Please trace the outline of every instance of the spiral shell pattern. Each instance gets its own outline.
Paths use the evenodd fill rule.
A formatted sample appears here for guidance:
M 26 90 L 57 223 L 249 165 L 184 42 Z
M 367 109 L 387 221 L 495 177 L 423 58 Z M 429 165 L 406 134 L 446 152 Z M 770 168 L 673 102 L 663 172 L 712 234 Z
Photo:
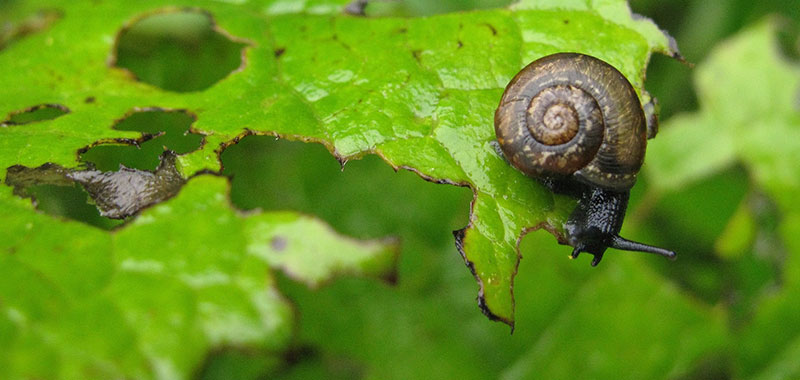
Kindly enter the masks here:
M 624 76 L 612 66 L 594 57 L 577 53 L 557 53 L 534 61 L 517 74 L 507 86 L 495 115 L 495 131 L 503 153 L 516 168 L 529 176 L 558 178 L 572 175 L 585 183 L 613 190 L 626 190 L 632 187 L 643 161 L 646 147 L 646 128 L 644 112 L 634 89 Z

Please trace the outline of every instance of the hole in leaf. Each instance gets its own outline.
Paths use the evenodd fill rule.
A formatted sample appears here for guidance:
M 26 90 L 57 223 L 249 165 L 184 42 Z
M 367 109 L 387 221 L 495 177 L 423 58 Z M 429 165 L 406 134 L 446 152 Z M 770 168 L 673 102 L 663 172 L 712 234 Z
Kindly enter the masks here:
M 203 11 L 191 10 L 153 14 L 140 19 L 119 33 L 114 54 L 115 60 L 114 65 L 131 71 L 139 80 L 170 91 L 185 92 L 202 90 L 208 88 L 243 65 L 242 52 L 246 44 L 235 42 L 216 27 L 210 15 Z
M 17 165 L 9 167 L 6 172 L 5 184 L 14 188 L 14 194 L 24 198 L 31 198 L 40 210 L 56 215 L 73 219 L 103 228 L 110 228 L 118 224 L 107 219 L 123 219 L 134 215 L 144 208 L 170 198 L 176 194 L 185 183 L 185 179 L 180 175 L 175 166 L 176 156 L 172 151 L 166 151 L 161 156 L 161 162 L 155 171 L 147 171 L 123 168 L 118 171 L 106 172 L 95 170 L 69 169 L 50 163 L 34 168 Z M 96 218 L 96 214 L 85 210 L 88 197 L 92 201 L 103 220 Z M 86 193 L 75 192 L 76 184 L 80 184 Z
M 16 165 L 7 169 L 5 184 L 14 187 L 14 194 L 24 198 L 31 198 L 38 209 L 50 214 L 76 220 L 102 228 L 112 228 L 122 223 L 111 219 L 124 219 L 136 214 L 142 209 L 170 198 L 178 192 L 185 182 L 175 165 L 177 154 L 184 154 L 198 149 L 203 144 L 203 136 L 189 130 L 196 117 L 185 110 L 166 110 L 154 108 L 134 111 L 114 125 L 113 129 L 141 132 L 143 136 L 131 145 L 113 145 L 109 143 L 102 143 L 80 153 L 81 161 L 86 164 L 78 169 L 69 169 L 53 164 L 46 164 L 36 168 L 32 168 Z
M 123 223 L 123 220 L 115 220 L 101 216 L 99 211 L 94 205 L 87 201 L 90 199 L 89 195 L 82 187 L 75 183 L 70 186 L 44 185 L 32 186 L 26 190 L 34 202 L 35 206 L 40 210 L 48 214 L 74 220 L 80 221 L 96 227 L 109 230 Z
M 344 170 L 322 145 L 278 140 L 270 136 L 247 136 L 222 152 L 223 174 L 232 177 L 231 200 L 236 207 L 247 210 L 258 208 L 266 210 L 294 210 L 320 217 L 344 234 L 362 238 L 383 237 L 389 235 L 401 235 L 406 245 L 412 239 L 427 240 L 426 244 L 445 244 L 452 246 L 452 230 L 467 225 L 469 206 L 473 194 L 469 189 L 452 186 L 444 186 L 422 180 L 417 174 L 404 170 L 396 172 L 378 156 L 368 155 L 362 159 L 348 162 Z
M 12 112 L 0 125 L 0 126 L 19 125 L 54 119 L 63 115 L 69 113 L 69 109 L 63 105 L 55 104 L 42 104 L 19 111 Z
M 123 145 L 101 144 L 95 146 L 80 154 L 81 160 L 92 164 L 95 169 L 102 171 L 114 171 L 119 169 L 121 165 L 130 168 L 153 171 L 158 167 L 161 154 L 167 149 L 179 154 L 184 154 L 199 149 L 203 142 L 203 135 L 192 132 L 189 127 L 196 120 L 193 115 L 183 110 L 175 111 L 170 111 L 159 109 L 146 109 L 131 114 L 118 122 L 113 128 L 117 130 L 134 131 L 141 132 L 145 141 L 135 145 Z

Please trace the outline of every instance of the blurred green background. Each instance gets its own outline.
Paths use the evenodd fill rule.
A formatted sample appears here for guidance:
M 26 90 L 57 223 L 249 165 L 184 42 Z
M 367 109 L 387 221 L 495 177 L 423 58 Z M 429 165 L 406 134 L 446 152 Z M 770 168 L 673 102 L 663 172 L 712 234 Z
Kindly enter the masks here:
M 589 268 L 588 259 L 568 261 L 569 248 L 557 245 L 550 234 L 535 231 L 521 242 L 523 256 L 515 282 L 517 330 L 510 336 L 507 326 L 487 320 L 476 306 L 477 285 L 454 246 L 451 232 L 467 225 L 471 193 L 468 189 L 426 182 L 409 171 L 396 172 L 374 155 L 342 166 L 320 145 L 276 140 L 271 137 L 249 136 L 222 153 L 224 173 L 232 178 L 231 200 L 239 209 L 297 210 L 323 218 L 342 234 L 365 238 L 399 235 L 403 242 L 397 283 L 392 286 L 372 280 L 355 278 L 341 279 L 317 291 L 281 277 L 279 287 L 295 304 L 299 320 L 297 338 L 276 378 L 377 379 L 450 378 L 466 379 L 535 377 L 535 365 L 551 350 L 563 349 L 557 357 L 569 355 L 569 347 L 548 347 L 553 334 L 571 330 L 577 338 L 576 347 L 593 346 L 606 356 L 625 353 L 604 351 L 603 328 L 613 332 L 634 327 L 643 333 L 621 338 L 611 347 L 644 342 L 656 357 L 642 364 L 644 376 L 663 373 L 656 363 L 680 349 L 680 342 L 654 343 L 646 332 L 653 316 L 663 312 L 658 306 L 617 314 L 628 319 L 605 320 L 601 326 L 588 319 L 569 321 L 570 300 L 587 298 L 587 288 L 611 292 L 619 290 L 608 284 L 619 268 L 607 261 L 617 261 L 622 269 L 631 264 L 620 252 L 610 252 L 599 269 Z M 764 295 L 781 287 L 784 261 L 790 251 L 779 235 L 781 215 L 773 200 L 754 185 L 745 168 L 735 165 L 674 192 L 654 193 L 647 184 L 652 180 L 645 175 L 634 189 L 623 235 L 678 251 L 679 261 L 637 260 L 673 282 L 696 303 L 718 313 L 734 334 L 746 328 Z M 800 5 L 796 0 L 743 1 L 678 0 L 674 1 L 632 0 L 632 11 L 651 18 L 674 37 L 687 61 L 698 65 L 717 44 L 767 15 L 778 14 L 786 20 L 780 36 L 785 57 L 796 60 L 800 51 L 797 29 Z M 698 105 L 690 65 L 656 54 L 647 72 L 646 89 L 660 100 L 662 124 L 679 113 L 697 111 Z M 508 0 L 408 0 L 404 1 L 376 1 L 367 7 L 368 17 L 411 17 L 507 5 Z M 738 378 L 735 353 L 729 347 L 717 349 L 697 362 L 683 364 L 673 378 L 702 379 Z M 104 148 L 87 152 L 82 158 L 104 169 L 120 165 L 152 170 L 152 157 L 129 161 L 131 147 Z M 66 215 L 63 204 L 73 204 L 83 197 L 71 192 L 72 201 L 51 199 L 66 193 L 40 189 L 40 208 Z M 197 143 L 185 128 L 158 137 L 142 149 L 156 150 L 176 138 L 194 147 Z M 164 86 L 177 92 L 207 87 L 211 84 L 186 78 Z M 221 44 L 217 52 L 200 53 L 207 56 L 235 54 L 239 46 L 227 47 Z M 140 68 L 157 80 L 160 68 Z M 114 226 L 92 216 L 91 223 L 109 228 Z M 548 363 L 549 374 L 558 373 L 560 363 Z M 166 48 L 161 52 L 168 56 L 184 53 Z M 617 370 L 635 369 L 640 363 L 632 362 Z M 133 35 L 130 49 L 143 46 Z M 738 220 L 747 225 L 729 232 Z M 228 71 L 236 66 L 234 59 L 226 61 Z M 134 69 L 137 61 L 119 60 Z M 127 128 L 140 131 L 133 120 Z M 145 53 L 130 51 L 128 57 Z
M 385 166 L 370 156 L 362 162 L 348 163 L 343 173 L 327 177 L 316 173 L 310 177 L 324 185 L 300 187 L 321 187 L 329 197 L 298 208 L 318 213 L 344 232 L 358 236 L 370 230 L 398 234 L 404 242 L 398 286 L 390 288 L 355 279 L 345 279 L 315 293 L 286 280 L 281 286 L 297 304 L 301 320 L 296 365 L 284 372 L 284 378 L 489 378 L 537 378 L 536 373 L 557 375 L 556 364 L 536 369 L 537 352 L 548 346 L 549 325 L 559 322 L 557 314 L 575 292 L 593 274 L 584 261 L 567 261 L 568 248 L 556 245 L 553 238 L 544 232 L 535 232 L 522 240 L 522 259 L 516 281 L 517 329 L 510 338 L 502 325 L 489 323 L 478 314 L 474 302 L 475 285 L 445 230 L 459 228 L 466 222 L 465 205 L 469 196 L 467 191 L 447 187 L 438 192 L 393 191 L 396 185 L 382 186 L 377 206 L 374 192 L 361 193 L 360 183 L 394 183 Z M 783 263 L 788 252 L 778 233 L 781 216 L 773 201 L 754 185 L 743 167 L 735 165 L 673 193 L 655 194 L 649 189 L 646 175 L 636 186 L 623 233 L 679 252 L 679 261 L 647 260 L 647 264 L 670 279 L 700 303 L 729 311 L 726 322 L 733 333 L 740 333 L 752 319 L 761 298 L 780 287 Z M 779 35 L 785 57 L 795 60 L 800 49 L 796 25 L 800 17 L 800 3 L 791 0 L 749 1 L 736 0 L 718 1 L 686 0 L 675 1 L 633 0 L 631 10 L 652 19 L 675 38 L 688 63 L 700 64 L 715 45 L 768 15 L 777 14 L 786 20 Z M 676 114 L 697 111 L 698 103 L 692 81 L 693 67 L 665 56 L 654 55 L 648 70 L 646 88 L 660 100 L 662 124 Z M 503 5 L 503 1 L 441 1 L 410 0 L 376 2 L 367 7 L 368 16 L 415 16 Z M 741 378 L 735 353 L 729 348 L 716 350 L 677 378 L 708 379 Z M 259 147 L 242 146 L 251 158 L 272 150 L 315 149 L 270 142 L 252 142 Z M 754 214 L 755 226 L 738 230 L 749 234 L 723 233 L 745 209 Z M 588 329 L 576 334 L 575 351 L 598 333 L 589 331 L 594 325 L 588 319 L 571 327 Z M 643 322 L 632 320 L 615 320 L 608 330 L 631 328 Z M 346 195 L 354 193 L 371 205 L 363 211 Z M 725 257 L 731 245 L 745 245 L 735 258 Z M 349 175 L 353 179 L 332 189 L 327 184 Z M 627 342 L 633 346 L 648 339 L 645 332 Z M 399 173 L 394 180 L 419 181 L 406 173 Z M 432 213 L 417 214 L 433 204 L 444 205 Z M 279 154 L 287 162 L 298 162 L 297 155 Z M 607 259 L 619 261 L 621 253 L 611 252 Z M 604 352 L 602 339 L 596 340 L 596 351 Z M 630 370 L 640 365 L 632 363 L 617 370 Z M 409 206 L 383 214 L 383 210 L 395 210 L 400 202 Z M 269 199 L 261 198 L 259 205 L 270 207 Z M 234 180 L 234 189 L 247 180 Z M 251 203 L 260 196 L 254 192 L 249 198 Z M 663 342 L 663 348 L 673 347 L 671 342 Z M 343 203 L 325 201 L 342 198 Z M 638 378 L 630 372 L 622 377 Z M 299 168 L 290 164 L 292 174 Z M 233 164 L 225 170 L 236 171 Z

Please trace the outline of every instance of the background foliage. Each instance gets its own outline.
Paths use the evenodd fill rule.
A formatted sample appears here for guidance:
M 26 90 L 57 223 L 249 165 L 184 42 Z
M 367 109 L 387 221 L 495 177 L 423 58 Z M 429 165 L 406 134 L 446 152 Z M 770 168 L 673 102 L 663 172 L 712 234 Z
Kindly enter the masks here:
M 4 197 L 4 245 L 28 249 L 23 253 L 6 251 L 0 261 L 5 269 L 22 262 L 37 270 L 0 282 L 3 317 L 0 321 L 0 344 L 0 364 L 24 373 L 51 377 L 52 363 L 62 363 L 61 377 L 84 371 L 87 357 L 113 357 L 124 373 L 145 376 L 141 362 L 164 356 L 184 366 L 182 371 L 203 377 L 262 376 L 285 378 L 619 378 L 620 374 L 632 378 L 792 378 L 800 376 L 800 288 L 799 203 L 795 200 L 800 174 L 800 96 L 796 24 L 800 8 L 791 1 L 656 2 L 634 1 L 632 10 L 650 17 L 674 36 L 687 60 L 696 64 L 695 69 L 657 55 L 647 71 L 647 89 L 661 101 L 662 133 L 651 143 L 643 176 L 636 188 L 623 234 L 678 250 L 679 261 L 671 263 L 611 251 L 599 268 L 566 259 L 568 251 L 545 232 L 533 232 L 520 243 L 523 257 L 516 280 L 516 330 L 510 337 L 505 326 L 487 321 L 475 306 L 475 282 L 455 250 L 450 232 L 467 224 L 470 190 L 425 182 L 409 171 L 395 172 L 375 155 L 348 162 L 344 171 L 321 145 L 248 136 L 222 153 L 223 173 L 231 177 L 230 201 L 242 210 L 293 210 L 319 217 L 342 234 L 373 240 L 354 244 L 360 252 L 370 252 L 360 244 L 383 244 L 380 257 L 392 258 L 393 241 L 375 240 L 392 234 L 403 241 L 393 286 L 360 276 L 329 281 L 287 270 L 263 279 L 264 267 L 289 265 L 273 254 L 277 243 L 259 238 L 270 234 L 257 228 L 289 225 L 301 217 L 291 212 L 233 216 L 219 199 L 226 191 L 222 180 L 197 178 L 176 198 L 147 212 L 113 236 L 74 222 L 63 233 L 64 247 L 94 244 L 96 256 L 80 258 L 86 262 L 37 263 L 34 232 L 62 223 L 46 214 L 27 219 L 28 200 Z M 151 280 L 131 279 L 137 271 L 107 281 L 111 273 L 85 271 L 100 259 L 126 264 L 155 249 L 136 246 L 160 234 L 141 217 L 165 212 L 183 202 L 214 215 L 225 215 L 232 231 L 206 250 L 224 252 L 242 244 L 264 254 L 235 273 L 240 294 L 276 288 L 292 303 L 273 295 L 275 312 L 263 314 L 287 324 L 295 316 L 296 328 L 275 326 L 281 334 L 264 332 L 269 339 L 242 340 L 238 332 L 215 336 L 213 323 L 226 323 L 207 310 L 236 310 L 257 320 L 259 311 L 242 298 L 228 299 L 231 289 L 187 288 L 169 273 L 186 273 L 185 264 L 160 257 L 136 261 L 171 268 Z M 369 16 L 416 16 L 455 11 L 464 6 L 489 7 L 505 5 L 496 1 L 463 3 L 411 1 L 377 3 L 366 9 Z M 183 331 L 170 331 L 173 346 L 147 347 L 131 337 L 159 335 L 158 318 L 195 317 L 195 309 L 207 311 Z M 138 331 L 124 331 L 107 342 L 81 341 L 90 331 L 119 323 L 126 318 L 138 321 Z M 21 309 L 56 315 L 55 323 L 21 336 Z M 160 315 L 127 313 L 157 296 L 177 311 Z M 67 284 L 67 297 L 45 295 L 55 291 L 36 279 L 42 269 Z M 109 288 L 65 314 L 62 303 L 106 284 Z M 386 270 L 362 262 L 343 264 L 347 273 L 365 272 L 386 278 Z M 84 160 L 108 164 L 115 153 L 89 150 Z M 50 212 L 69 216 L 74 203 L 56 199 Z M 202 348 L 221 341 L 230 347 L 205 358 Z M 47 208 L 48 193 L 61 192 L 39 187 L 40 208 Z M 130 281 L 153 286 L 130 294 Z M 203 84 L 181 81 L 176 87 L 203 88 Z M 81 276 L 60 276 L 64 268 L 81 271 Z M 114 227 L 107 219 L 95 219 L 102 228 Z M 109 257 L 105 243 L 120 250 Z M 164 379 L 179 374 L 154 371 Z M 184 164 L 202 168 L 201 159 Z M 144 163 L 142 169 L 152 169 L 156 163 Z M 313 231 L 307 224 L 295 231 Z M 94 369 L 107 375 L 102 363 Z M 26 219 L 11 222 L 10 214 Z M 318 227 L 320 221 L 301 219 Z M 17 299 L 30 303 L 19 308 Z M 175 135 L 193 137 L 179 130 Z

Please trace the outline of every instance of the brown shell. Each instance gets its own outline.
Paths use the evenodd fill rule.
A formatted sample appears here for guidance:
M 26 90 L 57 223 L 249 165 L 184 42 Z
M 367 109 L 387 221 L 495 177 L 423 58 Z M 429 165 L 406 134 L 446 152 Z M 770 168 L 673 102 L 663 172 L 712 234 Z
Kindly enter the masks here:
M 512 164 L 525 174 L 536 177 L 564 177 L 572 175 L 586 183 L 613 190 L 626 190 L 632 187 L 644 159 L 647 129 L 643 110 L 635 91 L 627 79 L 612 66 L 594 57 L 577 53 L 557 53 L 534 61 L 518 73 L 507 86 L 495 115 L 495 130 L 501 149 Z

